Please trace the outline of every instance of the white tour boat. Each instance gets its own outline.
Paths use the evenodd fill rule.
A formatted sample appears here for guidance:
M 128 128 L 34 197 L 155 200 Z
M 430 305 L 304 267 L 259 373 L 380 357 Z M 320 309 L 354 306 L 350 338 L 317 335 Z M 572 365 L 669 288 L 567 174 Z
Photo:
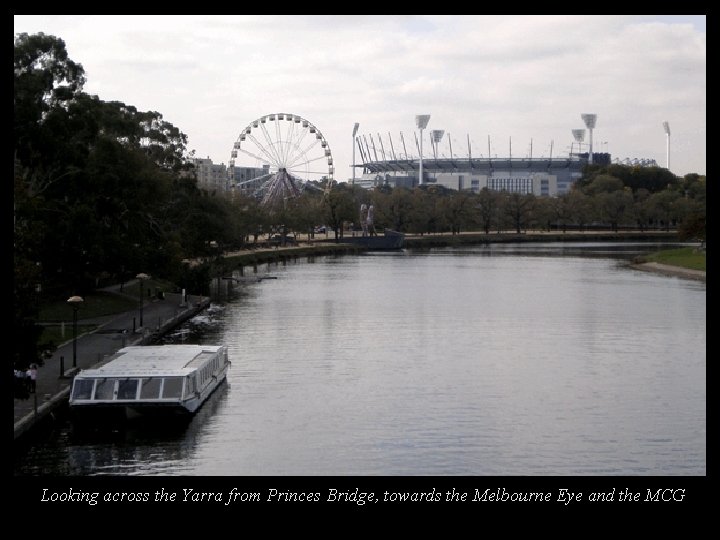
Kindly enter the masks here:
M 80 371 L 74 379 L 69 399 L 69 406 L 74 415 L 97 414 L 101 417 L 128 418 L 159 413 L 179 414 L 185 416 L 194 414 L 217 387 L 225 380 L 230 363 L 226 345 L 202 345 L 178 344 L 153 346 L 131 346 L 122 348 L 97 367 Z

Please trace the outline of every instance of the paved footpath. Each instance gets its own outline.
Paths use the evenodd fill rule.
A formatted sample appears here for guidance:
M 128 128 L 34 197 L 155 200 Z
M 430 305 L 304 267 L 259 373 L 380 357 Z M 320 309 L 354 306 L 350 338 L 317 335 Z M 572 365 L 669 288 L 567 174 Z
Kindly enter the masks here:
M 25 399 L 14 398 L 14 438 L 22 435 L 38 421 L 48 415 L 67 400 L 74 371 L 90 368 L 106 356 L 114 353 L 124 346 L 148 344 L 161 334 L 171 329 L 202 310 L 209 305 L 209 298 L 195 295 L 187 295 L 187 302 L 183 304 L 181 294 L 166 292 L 163 299 L 154 298 L 143 306 L 143 318 L 144 328 L 133 328 L 139 322 L 139 309 L 96 319 L 79 319 L 78 324 L 97 324 L 98 328 L 92 332 L 77 336 L 76 348 L 76 370 L 73 369 L 73 338 L 57 347 L 51 358 L 45 359 L 44 364 L 38 368 L 36 392 Z M 66 329 L 72 333 L 72 325 L 66 325 Z M 62 367 L 60 357 L 65 358 Z M 64 374 L 60 369 L 64 366 Z

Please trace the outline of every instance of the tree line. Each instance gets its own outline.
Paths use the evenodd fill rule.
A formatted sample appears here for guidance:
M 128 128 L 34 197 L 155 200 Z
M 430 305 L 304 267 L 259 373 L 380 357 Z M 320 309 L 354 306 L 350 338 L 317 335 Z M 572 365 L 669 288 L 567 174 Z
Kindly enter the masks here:
M 42 299 L 83 295 L 104 285 L 126 281 L 142 271 L 201 294 L 209 284 L 209 266 L 182 264 L 187 259 L 210 258 L 223 251 L 242 248 L 273 232 L 313 235 L 317 225 L 326 225 L 339 240 L 350 226 L 359 228 L 359 207 L 363 203 L 375 205 L 375 227 L 419 234 L 473 230 L 483 231 L 584 228 L 599 223 L 615 229 L 628 225 L 641 229 L 677 226 L 689 237 L 705 238 L 705 177 L 693 173 L 680 180 L 664 169 L 613 165 L 605 167 L 589 166 L 570 193 L 552 198 L 482 189 L 479 193 L 451 190 L 431 183 L 411 189 L 381 186 L 371 191 L 346 183 L 322 184 L 315 190 L 304 190 L 301 196 L 273 206 L 262 206 L 256 198 L 231 191 L 212 191 L 198 186 L 186 135 L 156 111 L 143 111 L 119 101 L 104 101 L 83 91 L 86 78 L 82 65 L 69 58 L 64 41 L 56 36 L 16 34 L 14 46 L 14 300 L 15 364 L 24 365 L 37 359 L 38 307 Z

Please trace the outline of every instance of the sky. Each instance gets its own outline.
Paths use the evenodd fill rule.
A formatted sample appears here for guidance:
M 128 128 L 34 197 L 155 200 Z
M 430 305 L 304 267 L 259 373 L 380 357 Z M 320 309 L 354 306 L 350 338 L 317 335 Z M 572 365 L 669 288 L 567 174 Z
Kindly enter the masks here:
M 578 150 L 571 130 L 585 128 L 581 114 L 597 114 L 592 146 L 595 152 L 609 152 L 614 159 L 654 159 L 662 167 L 667 166 L 668 139 L 662 122 L 670 123 L 670 171 L 680 176 L 690 173 L 706 174 L 706 16 L 580 15 L 118 15 L 14 15 L 14 33 L 44 33 L 63 39 L 70 58 L 84 66 L 87 79 L 84 91 L 106 101 L 120 101 L 144 111 L 156 111 L 188 136 L 188 151 L 227 164 L 240 133 L 255 120 L 272 113 L 289 113 L 307 120 L 321 131 L 331 149 L 337 181 L 351 179 L 353 163 L 361 163 L 359 150 L 353 159 L 353 127 L 370 142 L 371 135 L 380 155 L 380 136 L 385 152 L 401 152 L 401 132 L 409 154 L 416 154 L 417 114 L 431 115 L 424 136 L 423 156 L 431 155 L 430 130 L 445 130 L 437 150 L 440 155 L 468 156 L 468 138 L 472 157 L 490 156 L 559 157 Z M 258 165 L 241 160 L 237 165 Z

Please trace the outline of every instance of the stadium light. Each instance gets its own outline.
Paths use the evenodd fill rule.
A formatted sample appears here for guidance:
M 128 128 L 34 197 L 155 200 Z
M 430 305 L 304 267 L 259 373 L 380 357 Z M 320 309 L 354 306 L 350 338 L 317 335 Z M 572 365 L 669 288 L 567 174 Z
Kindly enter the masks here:
M 429 113 L 424 115 L 416 115 L 416 124 L 420 131 L 420 149 L 419 172 L 419 184 L 422 185 L 423 183 L 423 165 L 422 150 L 423 144 L 422 131 L 426 128 L 430 118 Z
M 579 153 L 581 153 L 581 145 L 584 140 L 585 133 L 585 129 L 573 129 L 572 132 L 573 136 L 579 147 Z M 571 155 L 572 153 L 572 148 L 571 150 Z
M 437 158 L 437 145 L 442 139 L 444 135 L 444 130 L 432 130 L 431 134 L 432 134 L 433 146 L 434 156 L 436 160 Z
M 667 121 L 663 122 L 663 126 L 666 136 L 666 167 L 669 171 L 670 167 L 670 133 L 671 135 L 669 124 Z
M 595 128 L 597 118 L 597 114 L 581 114 L 581 117 L 589 131 L 589 159 L 588 163 L 592 165 L 593 159 L 593 141 L 592 137 L 593 133 L 593 129 Z

